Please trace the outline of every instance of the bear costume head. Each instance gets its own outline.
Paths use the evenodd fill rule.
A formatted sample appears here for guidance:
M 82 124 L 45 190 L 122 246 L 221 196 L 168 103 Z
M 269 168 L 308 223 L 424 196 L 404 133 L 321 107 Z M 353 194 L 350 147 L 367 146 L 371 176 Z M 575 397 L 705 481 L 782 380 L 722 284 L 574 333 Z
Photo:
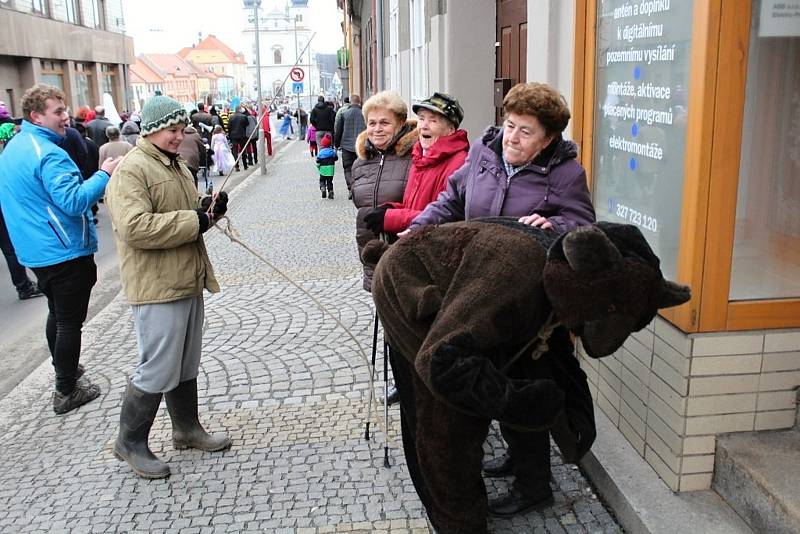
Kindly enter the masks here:
M 660 269 L 660 263 L 637 226 L 600 222 L 593 225 L 581 227 L 560 236 L 549 249 L 543 275 L 544 288 L 557 317 L 563 325 L 580 338 L 587 354 L 594 358 L 610 355 L 620 347 L 631 333 L 643 329 L 655 316 L 658 309 L 675 306 L 688 301 L 690 297 L 690 288 L 664 279 Z

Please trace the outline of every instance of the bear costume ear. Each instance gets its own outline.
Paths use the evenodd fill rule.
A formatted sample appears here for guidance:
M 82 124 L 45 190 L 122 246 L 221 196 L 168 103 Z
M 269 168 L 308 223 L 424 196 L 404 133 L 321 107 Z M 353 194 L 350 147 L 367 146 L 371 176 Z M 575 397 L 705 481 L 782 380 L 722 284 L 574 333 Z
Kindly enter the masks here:
M 657 306 L 660 309 L 680 305 L 691 299 L 691 292 L 688 286 L 678 284 L 668 280 L 664 280 L 661 288 Z
M 609 268 L 611 264 L 621 260 L 622 256 L 617 248 L 601 229 L 594 226 L 581 226 L 565 235 L 562 245 L 565 258 L 574 272 L 594 273 Z

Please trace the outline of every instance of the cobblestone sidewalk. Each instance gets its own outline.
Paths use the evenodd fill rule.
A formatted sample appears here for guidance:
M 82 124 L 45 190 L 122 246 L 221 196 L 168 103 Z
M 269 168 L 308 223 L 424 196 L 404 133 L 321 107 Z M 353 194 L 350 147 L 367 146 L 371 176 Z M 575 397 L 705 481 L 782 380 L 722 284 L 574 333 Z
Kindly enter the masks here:
M 393 444 L 390 469 L 383 466 L 384 435 L 378 431 L 370 441 L 364 441 L 365 404 L 369 393 L 368 368 L 356 344 L 302 292 L 214 230 L 206 239 L 223 292 L 207 297 L 203 360 L 199 380 L 201 418 L 210 430 L 226 429 L 233 437 L 233 448 L 223 453 L 172 450 L 169 419 L 163 406 L 151 432 L 150 447 L 171 465 L 172 477 L 159 481 L 140 480 L 111 454 L 124 386 L 137 358 L 130 307 L 119 296 L 84 328 L 83 362 L 104 392 L 99 399 L 65 416 L 55 416 L 51 409 L 52 369 L 46 362 L 0 403 L 0 427 L 5 441 L 0 453 L 0 532 L 308 532 L 429 532 L 429 524 L 406 471 L 402 451 Z M 268 176 L 252 176 L 232 193 L 230 216 L 240 236 L 334 312 L 368 351 L 374 311 L 368 294 L 361 290 L 353 233 L 354 209 L 347 196 L 340 168 L 336 178 L 337 200 L 320 199 L 315 166 L 303 143 L 290 143 L 270 162 Z M 543 512 L 489 523 L 494 532 L 617 532 L 619 528 L 577 469 L 563 464 L 553 452 L 555 506 Z M 390 435 L 399 443 L 398 408 L 390 409 Z M 505 490 L 505 479 L 486 483 L 491 495 Z M 500 443 L 495 430 L 486 451 L 499 455 Z

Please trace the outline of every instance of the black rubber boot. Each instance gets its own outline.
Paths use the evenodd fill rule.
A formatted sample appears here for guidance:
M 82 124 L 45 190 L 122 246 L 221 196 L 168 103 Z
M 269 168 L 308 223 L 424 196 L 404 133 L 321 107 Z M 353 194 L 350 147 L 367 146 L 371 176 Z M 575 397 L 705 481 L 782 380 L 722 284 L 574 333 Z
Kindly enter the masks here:
M 210 452 L 225 450 L 231 446 L 231 441 L 227 434 L 220 433 L 216 434 L 208 434 L 200 423 L 198 416 L 197 380 L 193 379 L 181 383 L 174 389 L 165 395 L 167 406 L 173 424 L 173 444 L 176 449 L 182 449 L 193 448 Z
M 128 463 L 136 474 L 144 478 L 154 479 L 167 478 L 170 474 L 169 466 L 154 455 L 148 447 L 148 437 L 162 397 L 161 393 L 151 394 L 138 389 L 129 381 L 120 415 L 120 430 L 113 451 L 117 458 Z

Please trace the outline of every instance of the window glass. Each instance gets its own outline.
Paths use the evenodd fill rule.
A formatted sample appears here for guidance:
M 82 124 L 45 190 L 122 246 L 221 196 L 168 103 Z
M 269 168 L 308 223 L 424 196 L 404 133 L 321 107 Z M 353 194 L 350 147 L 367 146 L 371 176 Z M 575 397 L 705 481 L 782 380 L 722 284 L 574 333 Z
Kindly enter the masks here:
M 75 91 L 75 95 L 79 106 L 86 105 L 93 107 L 98 104 L 96 104 L 92 95 L 92 85 L 91 66 L 85 63 L 75 63 L 75 80 L 76 84 Z
M 597 4 L 597 34 L 592 178 L 595 207 L 598 219 L 636 225 L 660 258 L 662 271 L 667 278 L 674 279 L 677 265 L 684 179 L 684 162 L 687 109 L 686 94 L 689 72 L 691 47 L 692 1 L 670 2 L 632 2 L 628 0 L 608 0 Z
M 767 0 L 753 0 L 752 11 L 736 214 L 730 296 L 731 300 L 766 299 L 800 297 L 800 60 L 800 16 L 791 16 L 793 2 L 774 2 Z

